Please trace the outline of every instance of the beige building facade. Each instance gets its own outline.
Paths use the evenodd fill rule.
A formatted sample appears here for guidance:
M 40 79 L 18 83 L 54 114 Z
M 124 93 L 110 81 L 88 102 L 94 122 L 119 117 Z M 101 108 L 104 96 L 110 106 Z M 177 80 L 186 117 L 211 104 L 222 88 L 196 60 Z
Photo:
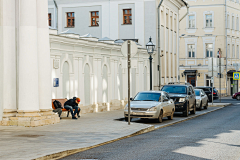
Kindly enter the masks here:
M 226 6 L 225 4 L 225 0 L 189 0 L 189 13 L 180 23 L 180 43 L 179 47 L 180 51 L 179 56 L 179 68 L 180 82 L 188 82 L 195 86 L 211 86 L 211 75 L 209 75 L 209 58 L 213 57 L 216 58 L 220 57 L 224 59 L 221 69 L 223 71 L 221 81 L 218 75 L 219 71 L 214 75 L 214 87 L 224 95 L 231 95 L 239 90 L 239 85 L 238 81 L 233 80 L 233 72 L 239 69 L 234 67 L 236 63 L 240 63 L 239 56 L 239 26 L 240 6 L 240 2 L 237 0 L 226 0 Z M 180 11 L 180 15 L 184 15 L 188 9 L 183 7 Z M 217 63 L 216 66 L 220 67 Z

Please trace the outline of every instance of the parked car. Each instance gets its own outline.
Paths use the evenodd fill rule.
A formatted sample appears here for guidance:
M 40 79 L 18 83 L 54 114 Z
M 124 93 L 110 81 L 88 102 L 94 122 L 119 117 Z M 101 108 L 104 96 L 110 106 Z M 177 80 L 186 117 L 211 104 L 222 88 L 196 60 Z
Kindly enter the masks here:
M 201 89 L 207 94 L 209 102 L 212 102 L 212 87 L 203 87 L 199 86 L 201 87 L 194 87 L 194 89 Z M 215 100 L 219 99 L 219 95 L 218 92 L 215 88 L 214 86 L 213 88 L 213 100 Z
M 194 90 L 192 85 L 188 83 L 181 84 L 175 83 L 169 83 L 168 85 L 164 85 L 161 89 L 161 91 L 164 91 L 168 93 L 171 99 L 173 99 L 175 103 L 175 112 L 182 112 L 184 116 L 188 117 L 190 111 L 191 114 L 195 114 L 196 110 L 196 98 Z
M 208 98 L 204 91 L 201 89 L 194 89 L 196 97 L 196 108 L 201 111 L 203 108 L 206 109 L 208 108 Z
M 173 119 L 173 115 L 175 110 L 175 106 L 173 100 L 171 99 L 170 98 L 166 92 L 158 91 L 143 91 L 145 92 L 140 92 L 132 99 L 131 97 L 130 108 L 130 119 L 135 118 L 156 119 L 160 123 L 162 122 L 162 118 L 167 117 L 171 120 Z M 128 103 L 125 107 L 124 112 L 125 121 L 128 121 Z
M 240 100 L 240 92 L 238 92 L 232 95 L 232 99 L 235 99 Z

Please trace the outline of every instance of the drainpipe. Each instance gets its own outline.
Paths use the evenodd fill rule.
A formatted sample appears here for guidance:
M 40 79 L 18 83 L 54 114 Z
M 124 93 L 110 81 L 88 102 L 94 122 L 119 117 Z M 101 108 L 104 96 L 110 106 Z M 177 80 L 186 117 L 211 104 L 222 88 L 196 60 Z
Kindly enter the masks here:
M 228 49 L 227 46 L 228 48 L 227 35 L 227 29 L 228 25 L 227 14 L 227 4 L 226 0 L 225 1 L 225 24 L 226 30 L 225 28 L 226 42 L 226 97 L 228 94 L 228 74 L 227 76 L 228 68 L 227 70 L 228 66 L 228 54 L 227 51 L 228 53 Z
M 187 3 L 185 4 L 187 8 L 187 13 L 178 21 L 181 22 L 183 18 L 185 18 L 189 13 L 189 7 Z
M 57 16 L 58 12 L 58 6 L 55 0 L 52 1 L 54 1 L 55 9 L 56 7 L 55 12 L 55 20 L 56 22 L 55 23 L 57 31 L 58 29 L 58 14 Z
M 160 51 L 161 53 L 160 46 L 160 16 L 161 18 L 160 13 L 160 7 L 163 1 L 164 0 L 161 0 L 159 4 L 157 10 L 158 10 L 157 14 L 158 12 L 158 64 L 159 78 L 159 91 L 161 87 L 161 64 Z

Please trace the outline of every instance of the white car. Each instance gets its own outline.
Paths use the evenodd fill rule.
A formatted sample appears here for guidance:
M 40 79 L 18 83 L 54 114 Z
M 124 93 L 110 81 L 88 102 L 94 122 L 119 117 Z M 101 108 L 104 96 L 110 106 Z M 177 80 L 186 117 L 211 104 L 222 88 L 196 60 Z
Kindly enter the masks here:
M 201 111 L 203 108 L 206 109 L 208 108 L 208 97 L 205 92 L 201 89 L 194 89 L 196 97 L 196 108 Z
M 163 91 L 143 91 L 145 92 L 140 92 L 133 98 L 135 99 L 131 99 L 130 106 L 130 119 L 135 118 L 157 119 L 157 121 L 161 123 L 162 122 L 162 118 L 167 117 L 171 120 L 172 118 L 173 120 L 173 115 L 175 110 L 175 106 L 173 100 L 169 97 L 167 93 Z M 125 121 L 128 121 L 128 103 L 124 109 L 124 113 Z

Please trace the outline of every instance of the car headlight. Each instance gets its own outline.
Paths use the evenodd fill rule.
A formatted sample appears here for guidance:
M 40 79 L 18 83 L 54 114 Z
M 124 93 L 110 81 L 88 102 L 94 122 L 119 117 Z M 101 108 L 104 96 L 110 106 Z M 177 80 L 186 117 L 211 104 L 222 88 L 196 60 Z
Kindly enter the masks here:
M 185 102 L 186 98 L 181 98 L 180 97 L 179 102 Z
M 156 105 L 155 107 L 153 107 L 147 110 L 150 111 L 156 111 L 157 109 Z
M 199 102 L 202 100 L 198 99 L 196 101 L 197 103 L 201 103 Z

